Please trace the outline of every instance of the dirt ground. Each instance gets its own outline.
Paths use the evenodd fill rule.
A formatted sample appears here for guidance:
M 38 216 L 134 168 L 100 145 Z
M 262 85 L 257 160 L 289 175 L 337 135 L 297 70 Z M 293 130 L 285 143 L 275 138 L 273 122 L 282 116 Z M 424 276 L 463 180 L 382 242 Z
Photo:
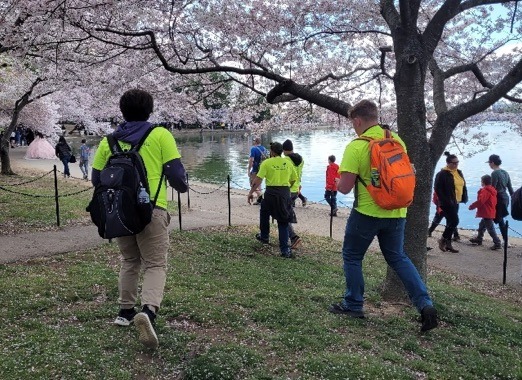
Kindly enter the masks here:
M 0 263 L 6 263 L 24 261 L 38 257 L 77 251 L 83 251 L 106 244 L 98 235 L 93 225 L 60 228 L 53 231 L 27 233 L 8 236 L 0 236 Z M 438 251 L 436 239 L 440 237 L 442 229 L 435 231 L 433 238 L 428 238 L 428 245 L 434 248 L 427 253 L 429 267 L 441 269 L 459 276 L 471 277 L 496 284 L 502 284 L 503 274 L 504 251 L 490 251 L 491 241 L 486 240 L 483 246 L 473 246 L 466 243 L 473 231 L 461 230 L 462 242 L 457 242 L 453 245 L 461 251 L 455 254 Z M 172 215 L 171 228 L 187 230 L 229 224 L 229 208 L 226 184 L 216 185 L 192 182 L 189 194 L 181 194 L 181 219 L 178 214 Z M 330 236 L 330 219 L 328 215 L 329 207 L 323 204 L 311 204 L 304 207 L 298 204 L 296 211 L 298 222 L 295 227 L 297 233 Z M 258 206 L 248 205 L 245 190 L 232 189 L 230 200 L 230 221 L 232 225 L 258 225 Z M 510 238 L 507 258 L 506 285 L 522 293 L 522 238 Z M 34 169 L 41 171 L 50 171 L 55 164 L 59 170 L 64 169 L 58 160 L 23 160 L 26 148 L 14 148 L 10 154 L 13 170 Z M 333 220 L 332 229 L 332 238 L 342 241 L 349 209 L 342 208 Z M 81 173 L 78 164 L 70 164 L 72 177 L 81 178 Z M 169 191 L 169 196 L 178 196 Z

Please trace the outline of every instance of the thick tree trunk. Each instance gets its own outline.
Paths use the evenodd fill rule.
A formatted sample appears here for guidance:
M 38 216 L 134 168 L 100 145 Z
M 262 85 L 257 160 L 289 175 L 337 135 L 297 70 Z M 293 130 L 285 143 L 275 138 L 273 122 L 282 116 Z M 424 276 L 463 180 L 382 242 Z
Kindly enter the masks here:
M 426 134 L 426 110 L 424 96 L 425 78 L 428 59 L 418 39 L 403 35 L 394 37 L 394 44 L 397 62 L 394 84 L 396 93 L 398 130 L 399 134 L 406 144 L 410 158 L 417 171 L 417 177 L 414 201 L 408 210 L 404 245 L 405 251 L 415 265 L 423 279 L 426 279 L 427 269 L 426 245 L 427 239 L 428 219 L 432 188 L 433 167 Z M 382 296 L 389 301 L 404 301 L 406 296 L 403 285 L 392 269 L 388 267 L 386 279 L 383 287 Z
M 9 153 L 9 142 L 10 132 L 9 134 L 5 133 L 0 141 L 0 152 L 1 170 L 1 174 L 7 175 L 11 175 L 15 174 L 11 169 Z

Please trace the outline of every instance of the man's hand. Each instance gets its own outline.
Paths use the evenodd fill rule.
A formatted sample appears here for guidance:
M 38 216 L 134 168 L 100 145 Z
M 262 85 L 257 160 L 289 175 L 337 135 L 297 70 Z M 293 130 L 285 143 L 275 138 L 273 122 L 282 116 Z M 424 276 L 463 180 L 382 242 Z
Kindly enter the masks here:
M 254 196 L 252 192 L 250 192 L 247 197 L 248 204 L 251 205 L 253 200 Z

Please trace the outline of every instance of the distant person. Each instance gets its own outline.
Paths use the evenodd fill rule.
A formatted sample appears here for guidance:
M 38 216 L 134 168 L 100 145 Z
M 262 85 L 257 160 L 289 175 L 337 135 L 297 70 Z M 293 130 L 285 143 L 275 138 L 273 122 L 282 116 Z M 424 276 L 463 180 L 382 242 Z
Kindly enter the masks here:
M 354 207 L 351 211 L 346 226 L 342 251 L 346 288 L 343 299 L 340 303 L 331 305 L 329 309 L 331 313 L 344 315 L 355 318 L 364 318 L 363 306 L 364 302 L 364 279 L 362 269 L 362 261 L 370 245 L 377 236 L 381 251 L 387 263 L 395 272 L 402 282 L 413 304 L 421 315 L 421 331 L 426 331 L 434 328 L 438 325 L 437 314 L 425 285 L 416 268 L 404 251 L 404 234 L 407 208 L 387 210 L 378 205 L 358 178 L 367 183 L 371 182 L 370 154 L 368 140 L 354 139 L 346 147 L 339 169 L 341 175 L 337 190 L 343 194 L 348 194 L 356 185 Z M 379 124 L 378 110 L 376 104 L 367 100 L 362 100 L 347 112 L 357 136 L 373 138 L 383 138 L 384 130 Z M 405 145 L 396 133 L 392 133 L 393 138 Z
M 435 191 L 433 194 L 432 200 L 436 207 L 436 211 L 430 226 L 428 230 L 428 236 L 431 237 L 433 232 L 436 228 L 441 222 L 444 217 L 444 213 L 442 209 L 440 207 L 438 197 Z M 458 230 L 459 229 L 455 229 L 453 235 L 453 241 L 461 241 L 460 236 Z
M 83 174 L 83 178 L 84 180 L 88 180 L 88 166 L 90 155 L 90 147 L 86 145 L 86 139 L 81 139 L 82 144 L 80 147 L 80 149 L 79 166 Z
M 264 158 L 267 158 L 270 154 L 265 147 L 261 145 L 261 138 L 256 136 L 253 139 L 253 145 L 250 150 L 247 173 L 249 181 L 251 187 L 253 182 L 259 170 L 259 167 Z M 260 187 L 255 190 L 256 201 L 252 204 L 257 205 L 261 204 L 262 198 L 262 191 Z
M 325 192 L 324 197 L 326 201 L 330 206 L 331 210 L 330 212 L 330 216 L 337 216 L 337 210 L 338 212 L 337 203 L 337 185 L 339 181 L 340 177 L 339 170 L 339 165 L 335 164 L 336 158 L 333 154 L 328 157 L 328 165 L 326 171 L 326 179 Z
M 10 147 L 12 148 L 16 148 L 16 133 L 17 132 L 13 131 L 10 136 Z
M 34 159 L 56 159 L 55 149 L 44 137 L 40 132 L 35 132 L 36 138 L 32 140 L 28 147 L 24 158 L 29 160 Z
M 289 244 L 289 223 L 293 220 L 294 213 L 291 202 L 290 188 L 297 179 L 297 175 L 293 166 L 289 163 L 287 158 L 281 157 L 283 150 L 282 144 L 274 141 L 270 146 L 270 150 L 271 158 L 265 160 L 261 163 L 259 171 L 253 181 L 247 199 L 250 204 L 254 199 L 256 190 L 265 178 L 265 192 L 260 209 L 260 233 L 256 235 L 256 239 L 264 244 L 269 244 L 270 220 L 270 215 L 276 220 L 278 224 L 279 246 L 282 258 L 293 258 L 291 247 Z
M 492 182 L 492 186 L 497 190 L 497 199 L 496 212 L 494 220 L 499 226 L 502 236 L 507 233 L 504 218 L 509 214 L 508 210 L 509 206 L 509 198 L 514 193 L 508 172 L 500 168 L 502 161 L 498 155 L 494 154 L 489 156 L 489 158 L 487 162 L 493 171 L 491 174 Z M 501 249 L 500 245 L 498 248 L 492 248 L 495 249 Z
M 121 309 L 114 323 L 120 326 L 128 326 L 133 322 L 139 333 L 139 341 L 148 348 L 156 348 L 159 343 L 155 330 L 155 321 L 163 299 L 166 279 L 168 250 L 170 246 L 168 228 L 170 217 L 167 211 L 167 194 L 166 183 L 161 180 L 164 174 L 170 185 L 179 192 L 187 192 L 186 173 L 173 135 L 166 128 L 156 127 L 150 133 L 139 151 L 146 169 L 149 188 L 153 194 L 158 194 L 151 221 L 144 230 L 136 235 L 116 238 L 117 243 L 122 257 L 118 283 L 119 293 L 118 302 Z M 125 121 L 119 125 L 113 135 L 123 149 L 128 149 L 137 144 L 144 135 L 153 125 L 147 121 L 153 110 L 153 98 L 148 92 L 138 89 L 133 89 L 125 92 L 120 99 L 119 106 Z M 94 186 L 100 183 L 100 174 L 112 154 L 106 136 L 100 143 L 93 160 L 91 179 Z M 143 271 L 143 280 L 141 288 L 141 312 L 136 312 L 135 307 L 137 302 L 139 287 L 140 271 Z
M 446 219 L 446 226 L 442 236 L 439 240 L 439 249 L 444 252 L 448 251 L 454 253 L 460 252 L 452 246 L 452 238 L 456 230 L 459 223 L 459 203 L 467 203 L 468 197 L 466 183 L 462 172 L 458 168 L 459 161 L 456 155 L 445 152 L 446 158 L 446 167 L 442 168 L 435 178 L 434 185 L 434 189 L 438 197 L 440 207 Z
M 67 143 L 64 137 L 65 136 L 60 136 L 57 144 L 55 148 L 55 153 L 62 162 L 64 166 L 64 178 L 66 177 L 70 177 L 69 161 L 72 155 L 72 151 L 70 147 Z
M 477 200 L 469 206 L 469 210 L 477 209 L 476 217 L 481 218 L 479 225 L 477 236 L 470 239 L 470 242 L 477 245 L 482 245 L 484 233 L 487 230 L 492 239 L 494 244 L 491 248 L 492 250 L 501 249 L 501 242 L 495 231 L 494 220 L 496 212 L 497 198 L 497 190 L 491 185 L 492 179 L 490 175 L 485 175 L 481 177 L 481 189 L 478 191 Z
M 25 137 L 27 145 L 29 146 L 35 138 L 35 133 L 30 128 L 26 128 L 25 133 Z
M 298 197 L 301 185 L 301 180 L 304 163 L 302 156 L 297 153 L 293 152 L 293 144 L 291 140 L 287 139 L 282 144 L 283 148 L 283 152 L 285 156 L 291 163 L 293 165 L 297 175 L 297 179 L 292 185 L 290 189 L 291 197 L 292 207 L 295 207 L 295 202 Z M 293 221 L 289 225 L 289 233 L 291 244 L 292 249 L 296 248 L 301 243 L 301 239 L 295 232 L 293 225 L 296 221 L 295 215 Z

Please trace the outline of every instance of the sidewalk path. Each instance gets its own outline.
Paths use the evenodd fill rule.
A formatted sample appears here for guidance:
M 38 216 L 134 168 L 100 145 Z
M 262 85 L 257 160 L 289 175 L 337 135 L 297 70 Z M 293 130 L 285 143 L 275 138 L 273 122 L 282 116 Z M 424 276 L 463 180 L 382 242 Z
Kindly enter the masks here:
M 37 232 L 6 236 L 0 236 L 0 264 L 27 260 L 38 257 L 77 251 L 82 251 L 101 246 L 108 242 L 99 237 L 94 225 L 61 228 L 55 231 Z M 460 275 L 471 276 L 501 284 L 503 272 L 503 251 L 489 251 L 490 242 L 486 241 L 484 246 L 479 247 L 460 242 L 453 244 L 461 251 L 457 254 L 443 253 L 438 250 L 436 239 L 441 235 L 441 230 L 437 230 L 432 238 L 428 238 L 428 244 L 435 249 L 428 252 L 428 266 L 439 268 Z M 228 204 L 226 186 L 191 182 L 191 192 L 181 195 L 182 213 L 182 230 L 187 230 L 228 225 Z M 323 204 L 312 204 L 302 208 L 299 202 L 296 211 L 298 222 L 296 229 L 297 233 L 324 236 L 330 236 L 330 219 L 328 215 L 329 207 Z M 258 225 L 259 206 L 248 205 L 245 190 L 231 189 L 231 225 Z M 511 246 L 508 250 L 507 275 L 507 284 L 522 289 L 522 239 L 510 239 Z M 50 171 L 55 163 L 60 170 L 62 166 L 58 160 L 23 160 L 24 148 L 17 148 L 11 152 L 12 168 L 29 168 L 45 171 Z M 341 208 L 338 217 L 333 218 L 332 237 L 338 241 L 342 241 L 349 209 Z M 179 214 L 172 214 L 170 229 L 179 230 Z M 71 176 L 80 178 L 81 174 L 77 164 L 71 164 Z M 462 231 L 461 236 L 465 242 L 471 235 L 471 231 Z M 169 189 L 168 194 L 177 198 L 177 194 Z M 375 240 L 372 248 L 379 249 Z M 187 207 L 190 196 L 190 209 Z

